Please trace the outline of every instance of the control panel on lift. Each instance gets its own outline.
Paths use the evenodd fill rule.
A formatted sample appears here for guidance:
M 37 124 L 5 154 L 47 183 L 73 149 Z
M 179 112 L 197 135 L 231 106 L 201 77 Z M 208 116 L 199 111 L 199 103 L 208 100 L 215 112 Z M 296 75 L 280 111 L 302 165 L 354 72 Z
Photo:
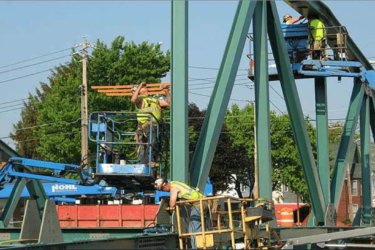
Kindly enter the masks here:
M 285 39 L 288 53 L 290 59 L 292 63 L 299 63 L 308 57 L 310 53 L 309 46 L 309 42 L 308 23 L 302 23 L 300 24 L 292 24 L 294 25 L 281 24 L 281 28 Z

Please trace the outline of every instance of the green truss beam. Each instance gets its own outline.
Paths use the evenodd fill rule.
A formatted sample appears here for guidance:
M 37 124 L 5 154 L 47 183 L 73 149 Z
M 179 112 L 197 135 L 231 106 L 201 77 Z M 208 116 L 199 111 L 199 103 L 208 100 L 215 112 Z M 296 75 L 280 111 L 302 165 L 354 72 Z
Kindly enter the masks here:
M 372 130 L 373 141 L 375 141 L 375 91 L 372 91 L 372 95 L 370 99 L 370 122 L 371 132 Z M 373 164 L 375 164 L 374 162 Z
M 3 211 L 0 218 L 0 228 L 7 227 L 12 216 L 20 199 L 22 192 L 26 186 L 27 189 L 30 195 L 30 199 L 35 199 L 37 205 L 39 213 L 41 219 L 43 214 L 45 203 L 47 199 L 44 189 L 40 181 L 36 180 L 29 180 L 25 178 L 17 178 L 11 193 Z
M 33 180 L 29 180 L 26 182 L 26 186 L 30 195 L 30 199 L 34 199 L 36 202 L 40 217 L 41 218 L 43 217 L 43 213 L 45 206 L 45 202 L 48 198 L 46 194 L 45 193 L 43 186 L 39 180 L 31 179 Z
M 7 200 L 6 204 L 0 218 L 0 228 L 3 228 L 8 226 L 10 220 L 13 215 L 17 205 L 20 199 L 22 192 L 23 191 L 26 184 L 26 180 L 24 178 L 21 178 L 17 179 L 14 185 L 11 193 L 9 197 Z
M 268 33 L 273 53 L 276 63 L 281 83 L 282 90 L 285 98 L 286 104 L 291 121 L 293 130 L 305 177 L 311 198 L 314 212 L 318 224 L 323 224 L 325 220 L 325 211 L 326 207 L 320 182 L 312 151 L 310 142 L 305 124 L 301 106 L 297 90 L 288 55 L 284 38 L 281 30 L 280 21 L 274 1 L 268 1 L 269 6 L 268 11 Z
M 172 72 L 172 88 L 171 123 L 171 163 L 172 167 L 171 172 L 171 179 L 185 182 L 189 182 L 188 173 L 188 112 L 187 108 L 188 98 L 188 1 L 172 0 L 172 64 L 171 68 Z
M 257 159 L 259 168 L 258 173 L 258 180 L 259 197 L 268 199 L 272 199 L 272 184 L 271 175 L 272 171 L 271 167 L 270 138 L 269 100 L 268 60 L 267 26 L 267 5 L 266 1 L 258 1 L 255 8 L 253 19 L 254 47 L 254 57 L 255 63 L 254 73 L 256 120 L 256 127 Z
M 371 177 L 372 171 L 370 165 L 370 106 L 369 108 L 370 102 L 369 98 L 366 94 L 363 100 L 361 109 L 360 114 L 360 130 L 361 152 L 361 165 L 362 187 L 362 207 L 363 211 L 362 215 L 363 223 L 370 226 L 371 221 L 371 217 L 372 207 L 371 209 L 372 202 L 371 181 Z
M 335 206 L 337 211 L 339 203 L 344 182 L 345 176 L 345 171 L 346 165 L 351 157 L 348 153 L 350 147 L 353 140 L 354 132 L 356 128 L 364 94 L 364 86 L 359 79 L 355 79 L 354 82 L 352 93 L 346 118 L 337 155 L 330 187 L 331 193 L 331 201 Z
M 215 85 L 206 114 L 197 144 L 192 158 L 191 167 L 191 174 L 190 183 L 194 186 L 198 187 L 203 191 L 208 177 L 208 176 L 223 123 L 226 111 L 238 68 L 240 60 L 253 14 L 256 2 L 255 0 L 239 1 L 237 9 L 232 26 L 220 68 L 218 74 Z
M 318 170 L 324 198 L 326 204 L 330 203 L 330 178 L 329 161 L 328 126 L 328 122 L 327 99 L 327 91 L 326 78 L 320 78 L 315 78 L 315 84 L 316 118 L 317 140 L 317 162 Z

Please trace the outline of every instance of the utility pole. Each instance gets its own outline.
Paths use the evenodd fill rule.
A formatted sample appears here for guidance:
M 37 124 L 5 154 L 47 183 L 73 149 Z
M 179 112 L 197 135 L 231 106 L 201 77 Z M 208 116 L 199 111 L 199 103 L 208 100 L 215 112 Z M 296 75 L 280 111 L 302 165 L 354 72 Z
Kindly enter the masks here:
M 85 38 L 82 45 L 82 75 L 81 98 L 81 164 L 85 169 L 88 163 L 88 116 L 87 85 L 87 48 L 90 46 Z

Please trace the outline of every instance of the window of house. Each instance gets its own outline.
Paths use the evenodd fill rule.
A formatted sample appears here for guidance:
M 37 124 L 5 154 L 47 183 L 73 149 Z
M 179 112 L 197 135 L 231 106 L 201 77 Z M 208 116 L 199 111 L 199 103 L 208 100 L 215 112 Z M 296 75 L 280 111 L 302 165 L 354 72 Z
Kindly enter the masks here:
M 352 188 L 351 193 L 352 191 L 352 196 L 358 196 L 358 182 L 357 180 L 353 180 L 352 183 Z
M 283 184 L 281 187 L 281 191 L 284 192 L 289 192 L 289 189 L 287 185 Z

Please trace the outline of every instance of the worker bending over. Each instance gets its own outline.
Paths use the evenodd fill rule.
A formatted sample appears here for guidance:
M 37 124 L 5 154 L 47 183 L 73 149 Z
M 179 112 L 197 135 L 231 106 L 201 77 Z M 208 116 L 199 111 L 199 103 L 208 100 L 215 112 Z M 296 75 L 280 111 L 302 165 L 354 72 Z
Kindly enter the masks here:
M 177 181 L 173 181 L 169 182 L 165 179 L 159 178 L 154 183 L 155 189 L 167 192 L 170 192 L 170 197 L 168 211 L 173 211 L 175 208 L 177 199 L 188 200 L 196 200 L 204 198 L 204 195 L 200 192 L 186 184 L 182 182 Z M 199 202 L 196 202 L 191 208 L 189 224 L 189 228 L 188 229 L 190 233 L 195 232 L 200 232 L 202 229 L 201 220 L 201 216 Z M 191 248 L 196 250 L 196 241 L 195 236 L 191 236 Z

